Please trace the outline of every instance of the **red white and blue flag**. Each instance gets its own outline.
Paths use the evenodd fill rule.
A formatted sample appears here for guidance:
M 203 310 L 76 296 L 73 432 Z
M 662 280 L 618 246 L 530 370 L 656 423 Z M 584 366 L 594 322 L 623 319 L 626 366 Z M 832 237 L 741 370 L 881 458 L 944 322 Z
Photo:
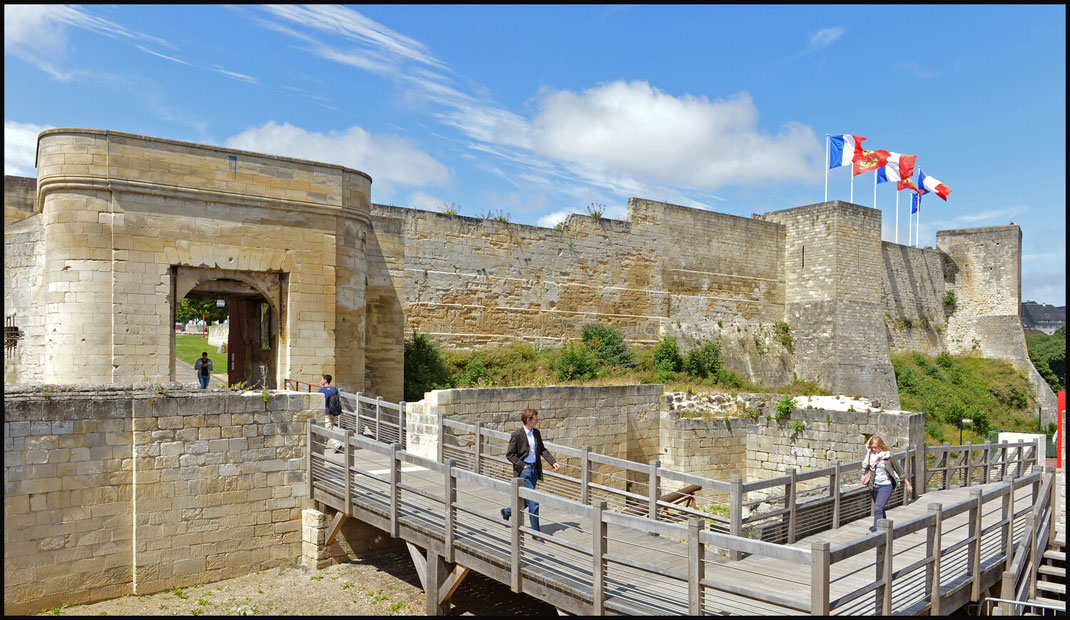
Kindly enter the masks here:
M 934 177 L 925 175 L 919 168 L 919 175 L 918 184 L 922 190 L 922 194 L 930 192 L 934 192 L 945 201 L 952 190 Z
M 899 185 L 896 190 L 904 189 L 903 181 L 913 176 L 915 163 L 917 158 L 917 155 L 904 155 L 890 151 L 887 164 L 877 171 L 877 183 L 881 183 L 889 181 L 896 181 Z
M 852 164 L 856 157 L 862 153 L 861 144 L 867 138 L 848 134 L 836 136 L 830 136 L 829 163 L 829 169 Z

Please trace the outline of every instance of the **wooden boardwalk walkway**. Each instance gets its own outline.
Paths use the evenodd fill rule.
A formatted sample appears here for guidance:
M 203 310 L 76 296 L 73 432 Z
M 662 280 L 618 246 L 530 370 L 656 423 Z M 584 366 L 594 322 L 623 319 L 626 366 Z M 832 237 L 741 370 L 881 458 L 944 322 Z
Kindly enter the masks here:
M 929 449 L 943 455 L 942 477 L 924 473 L 931 486 L 946 486 L 958 467 L 957 480 L 973 486 L 929 490 L 915 500 L 889 509 L 876 534 L 868 531 L 873 519 L 868 514 L 794 541 L 796 515 L 806 515 L 806 504 L 782 510 L 776 521 L 790 524 L 790 545 L 727 534 L 723 518 L 662 520 L 664 504 L 658 501 L 657 520 L 642 506 L 632 514 L 607 509 L 607 503 L 588 496 L 589 504 L 541 490 L 536 491 L 462 467 L 413 455 L 365 436 L 308 425 L 310 497 L 340 512 L 334 529 L 344 516 L 359 519 L 407 541 L 428 595 L 428 614 L 443 613 L 453 590 L 471 569 L 575 614 L 849 615 L 949 613 L 991 594 L 1013 562 L 1020 566 L 1023 545 L 1036 547 L 1038 535 L 1047 540 L 1053 477 L 1038 470 L 1028 473 L 1020 445 L 1016 462 L 1005 459 L 988 468 L 990 445 L 977 458 L 968 445 L 956 454 L 941 446 Z M 539 501 L 542 532 L 528 528 L 523 499 Z M 328 440 L 342 440 L 347 449 L 337 453 L 328 447 Z M 514 519 L 506 522 L 499 513 L 504 506 L 513 506 Z M 839 468 L 832 487 L 840 514 Z M 399 419 L 392 438 L 404 440 Z M 860 488 L 841 493 L 858 499 Z M 664 472 L 651 466 L 651 479 Z M 983 459 L 984 473 L 972 471 Z M 796 502 L 794 485 L 786 495 Z

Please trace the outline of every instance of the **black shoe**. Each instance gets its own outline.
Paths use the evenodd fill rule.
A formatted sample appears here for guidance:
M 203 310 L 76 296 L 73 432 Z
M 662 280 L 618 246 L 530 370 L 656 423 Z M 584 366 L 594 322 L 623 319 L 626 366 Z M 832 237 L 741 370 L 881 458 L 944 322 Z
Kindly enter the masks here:
M 873 533 L 877 531 L 875 527 L 872 527 L 868 530 L 872 533 Z
M 500 513 L 503 519 L 507 521 L 509 520 L 509 516 L 506 512 L 505 508 L 500 509 Z

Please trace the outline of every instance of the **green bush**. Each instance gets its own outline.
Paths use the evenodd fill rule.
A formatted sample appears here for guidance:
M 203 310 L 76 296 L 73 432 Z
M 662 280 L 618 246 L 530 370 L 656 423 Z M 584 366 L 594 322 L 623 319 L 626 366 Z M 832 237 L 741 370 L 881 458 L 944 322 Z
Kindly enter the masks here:
M 794 339 L 791 333 L 789 324 L 783 322 L 779 322 L 775 324 L 775 330 L 779 340 L 789 353 L 793 353 L 793 345 Z
M 794 400 L 790 396 L 785 396 L 776 403 L 776 420 L 782 420 L 788 418 L 790 415 L 791 411 L 795 406 Z
M 1066 387 L 1066 330 L 1063 326 L 1052 335 L 1038 334 L 1026 334 L 1025 338 L 1030 359 L 1038 371 L 1054 392 L 1065 391 Z
M 562 348 L 555 362 L 555 368 L 558 380 L 565 381 L 590 379 L 596 375 L 596 362 L 594 357 L 588 349 L 582 344 L 576 344 L 568 341 Z
M 943 301 L 944 305 L 954 308 L 957 304 L 957 300 L 954 291 L 950 290 L 945 294 Z
M 744 381 L 740 375 L 728 368 L 721 366 L 715 377 L 715 381 L 720 384 L 731 389 L 738 389 L 744 387 Z
M 720 348 L 717 343 L 707 340 L 701 340 L 688 351 L 683 368 L 688 374 L 698 378 L 715 377 L 720 369 Z
M 585 346 L 599 363 L 609 367 L 620 366 L 625 368 L 634 366 L 631 354 L 624 342 L 624 338 L 621 330 L 595 323 L 584 325 L 581 331 L 582 340 Z
M 653 358 L 655 370 L 671 372 L 680 372 L 683 368 L 683 359 L 679 352 L 676 336 L 665 335 L 661 338 L 655 347 L 653 353 Z
M 428 334 L 413 332 L 412 337 L 405 340 L 404 345 L 404 396 L 406 401 L 416 401 L 421 400 L 426 392 L 435 389 L 443 389 L 451 387 L 453 382 L 440 348 L 431 340 Z

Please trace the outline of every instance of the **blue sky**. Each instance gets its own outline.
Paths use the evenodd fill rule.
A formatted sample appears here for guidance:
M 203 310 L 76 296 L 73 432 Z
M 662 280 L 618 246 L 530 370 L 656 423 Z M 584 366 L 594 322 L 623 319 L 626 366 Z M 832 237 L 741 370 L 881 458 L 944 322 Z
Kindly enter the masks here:
M 218 145 L 342 164 L 371 174 L 374 202 L 434 210 L 454 204 L 462 215 L 508 214 L 511 221 L 549 226 L 593 204 L 605 205 L 605 215 L 623 220 L 630 195 L 744 216 L 823 201 L 825 133 L 866 135 L 866 147 L 918 155 L 918 167 L 953 189 L 948 201 L 926 195 L 921 216 L 920 245 L 935 245 L 936 230 L 1017 223 L 1023 230 L 1023 299 L 1065 306 L 1066 19 L 1065 6 L 804 7 L 800 6 L 421 6 L 5 6 L 4 67 L 5 174 L 32 176 L 36 134 L 49 127 L 91 127 Z M 891 183 L 876 188 L 886 241 L 896 238 L 895 193 Z M 829 199 L 849 199 L 851 174 L 843 167 L 829 172 Z M 873 174 L 855 177 L 854 202 L 874 207 Z M 898 241 L 906 243 L 909 192 L 901 193 Z

